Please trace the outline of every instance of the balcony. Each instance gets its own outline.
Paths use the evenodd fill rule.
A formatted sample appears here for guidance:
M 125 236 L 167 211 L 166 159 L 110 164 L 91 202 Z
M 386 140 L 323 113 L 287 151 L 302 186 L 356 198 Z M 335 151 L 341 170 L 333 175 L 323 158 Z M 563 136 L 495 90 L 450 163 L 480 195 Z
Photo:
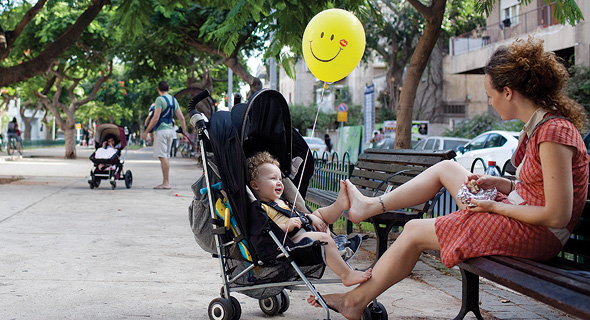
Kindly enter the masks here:
M 559 23 L 553 16 L 553 8 L 554 4 L 549 5 L 544 5 L 533 10 L 506 19 L 499 23 L 494 24 L 479 28 L 450 39 L 450 55 L 459 55 L 478 50 L 502 41 L 544 29 Z

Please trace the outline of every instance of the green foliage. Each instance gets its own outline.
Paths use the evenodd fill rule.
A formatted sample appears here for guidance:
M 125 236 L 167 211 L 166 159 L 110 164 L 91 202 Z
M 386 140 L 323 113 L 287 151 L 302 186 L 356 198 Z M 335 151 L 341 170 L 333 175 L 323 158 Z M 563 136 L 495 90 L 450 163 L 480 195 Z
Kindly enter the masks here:
M 590 115 L 590 66 L 577 65 L 570 67 L 569 71 L 571 76 L 569 80 L 567 85 L 566 90 L 567 95 L 582 105 L 585 109 L 587 114 Z
M 482 133 L 492 130 L 517 131 L 521 130 L 524 124 L 521 120 L 501 121 L 496 113 L 489 112 L 483 114 L 477 115 L 468 120 L 456 123 L 453 130 L 448 129 L 444 131 L 443 136 L 459 137 L 471 139 Z
M 450 37 L 457 36 L 470 31 L 475 30 L 486 25 L 486 19 L 482 11 L 477 11 L 477 6 L 480 1 L 478 0 L 448 0 L 444 19 L 442 25 L 441 39 L 446 43 Z
M 295 104 L 290 106 L 290 110 L 293 128 L 295 128 L 303 135 L 305 135 L 307 130 L 313 128 L 314 121 L 318 110 L 317 105 L 306 106 L 302 105 Z M 323 130 L 336 120 L 336 115 L 326 113 L 320 110 L 318 116 L 316 127 L 316 131 Z
M 129 122 L 132 117 L 132 110 L 128 109 L 124 109 L 121 105 L 117 104 L 105 105 L 97 101 L 92 101 L 80 107 L 76 113 L 76 122 L 87 123 L 89 119 L 103 123 L 113 123 L 119 125 L 125 125 L 125 122 Z
M 348 126 L 363 125 L 364 121 L 363 111 L 363 107 L 360 105 L 356 105 L 352 104 L 354 105 L 349 105 L 348 112 L 348 121 L 344 124 Z
M 393 111 L 388 108 L 384 107 L 380 107 L 382 108 L 376 108 L 375 113 L 375 123 L 381 123 L 387 120 L 395 120 L 397 116 L 397 114 Z

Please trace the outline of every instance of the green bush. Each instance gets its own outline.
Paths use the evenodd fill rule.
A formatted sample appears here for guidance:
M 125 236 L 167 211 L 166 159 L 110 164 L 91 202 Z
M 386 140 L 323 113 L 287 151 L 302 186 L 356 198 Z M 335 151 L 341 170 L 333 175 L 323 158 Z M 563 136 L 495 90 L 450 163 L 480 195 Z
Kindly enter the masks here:
M 522 121 L 518 120 L 501 121 L 498 115 L 491 112 L 477 115 L 470 119 L 457 123 L 452 131 L 448 129 L 444 131 L 443 136 L 448 136 L 466 138 L 470 139 L 475 137 L 482 133 L 492 130 L 517 131 L 521 130 L 524 124 Z

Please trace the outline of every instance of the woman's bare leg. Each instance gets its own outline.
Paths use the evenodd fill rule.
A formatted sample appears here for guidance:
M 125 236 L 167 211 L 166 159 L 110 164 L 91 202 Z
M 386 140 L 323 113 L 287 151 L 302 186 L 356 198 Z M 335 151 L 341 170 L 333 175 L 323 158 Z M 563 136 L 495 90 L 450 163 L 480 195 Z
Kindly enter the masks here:
M 452 160 L 445 160 L 434 165 L 423 172 L 414 178 L 381 197 L 366 197 L 360 193 L 350 181 L 346 181 L 347 190 L 350 203 L 349 218 L 352 222 L 357 223 L 378 214 L 382 214 L 384 206 L 386 211 L 409 207 L 423 203 L 433 198 L 434 196 L 444 185 L 454 198 L 465 179 L 471 173 L 458 163 Z
M 435 251 L 440 249 L 434 226 L 435 219 L 417 219 L 409 221 L 400 236 L 378 261 L 373 270 L 372 277 L 367 281 L 362 283 L 353 290 L 343 294 L 336 294 L 322 295 L 328 305 L 337 310 L 348 319 L 360 319 L 362 313 L 365 307 L 376 297 L 393 285 L 406 277 L 411 272 L 419 258 L 422 251 L 430 249 Z M 311 296 L 308 301 L 311 305 L 318 306 L 320 305 L 315 301 L 315 297 Z

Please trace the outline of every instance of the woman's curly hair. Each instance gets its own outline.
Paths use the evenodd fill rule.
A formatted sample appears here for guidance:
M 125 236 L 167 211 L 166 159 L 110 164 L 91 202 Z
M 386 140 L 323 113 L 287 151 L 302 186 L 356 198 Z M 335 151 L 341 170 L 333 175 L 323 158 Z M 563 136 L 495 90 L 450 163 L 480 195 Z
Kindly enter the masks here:
M 491 83 L 495 90 L 502 91 L 505 86 L 517 91 L 533 101 L 538 106 L 551 113 L 560 114 L 570 119 L 579 130 L 583 129 L 586 123 L 586 115 L 583 107 L 565 94 L 565 89 L 569 76 L 562 59 L 552 52 L 545 52 L 543 46 L 543 40 L 531 37 L 527 40 L 518 39 L 509 45 L 499 47 L 494 53 L 484 68 L 485 74 L 489 75 Z
M 268 163 L 273 164 L 280 168 L 279 162 L 267 151 L 261 151 L 263 152 L 258 152 L 251 156 L 247 158 L 246 162 L 247 164 L 249 181 L 255 180 L 259 177 L 259 172 L 258 167 L 263 164 Z

